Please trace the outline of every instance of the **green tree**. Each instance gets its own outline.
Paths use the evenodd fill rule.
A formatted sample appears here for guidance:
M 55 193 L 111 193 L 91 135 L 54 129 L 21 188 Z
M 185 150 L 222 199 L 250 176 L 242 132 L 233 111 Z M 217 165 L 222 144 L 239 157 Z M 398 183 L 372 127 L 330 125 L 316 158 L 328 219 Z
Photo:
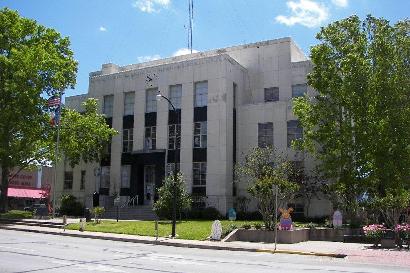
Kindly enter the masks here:
M 63 109 L 60 131 L 60 148 L 64 156 L 68 161 L 72 167 L 78 164 L 82 161 L 87 162 L 100 161 L 104 155 L 104 149 L 109 143 L 112 137 L 118 133 L 117 131 L 109 127 L 105 120 L 104 115 L 99 114 L 97 100 L 93 98 L 88 98 L 83 104 L 85 111 L 84 113 L 80 113 L 75 110 L 69 109 Z
M 389 21 L 368 16 L 363 22 L 355 15 L 323 27 L 316 37 L 321 42 L 311 48 L 311 59 L 313 63 L 313 70 L 308 76 L 308 83 L 317 91 L 314 98 L 305 97 L 294 100 L 294 110 L 304 129 L 304 139 L 294 144 L 300 148 L 310 151 L 320 162 L 319 168 L 324 177 L 333 182 L 332 189 L 337 192 L 345 205 L 345 210 L 353 215 L 357 212 L 359 197 L 365 194 L 372 198 L 384 198 L 388 192 L 410 188 L 410 97 L 409 89 L 410 83 L 410 20 L 404 20 L 390 26 Z
M 7 211 L 8 177 L 11 169 L 17 166 L 23 167 L 38 160 L 51 157 L 47 148 L 51 136 L 48 116 L 46 112 L 46 102 L 44 95 L 54 95 L 63 92 L 66 88 L 73 87 L 75 83 L 77 64 L 69 47 L 70 43 L 67 37 L 63 38 L 59 33 L 54 30 L 40 25 L 34 20 L 23 18 L 15 11 L 6 8 L 0 10 L 0 144 L 1 190 L 0 211 Z
M 272 216 L 277 208 L 275 208 L 275 186 L 278 186 L 278 191 L 279 207 L 283 206 L 285 201 L 289 199 L 298 188 L 297 183 L 291 181 L 293 170 L 292 164 L 284 159 L 283 157 L 270 147 L 263 148 L 257 147 L 251 150 L 249 154 L 246 155 L 243 162 L 235 166 L 235 176 L 237 180 L 248 184 L 248 191 L 258 202 L 258 209 L 262 216 L 266 228 L 270 229 L 274 228 Z
M 190 209 L 192 201 L 189 195 L 186 190 L 183 175 L 179 172 L 176 180 L 174 184 L 174 175 L 170 175 L 165 177 L 163 185 L 158 190 L 159 199 L 155 202 L 154 206 L 154 210 L 159 217 L 163 217 L 167 219 L 172 219 L 173 194 L 176 193 L 176 213 L 179 214 L 182 212 Z

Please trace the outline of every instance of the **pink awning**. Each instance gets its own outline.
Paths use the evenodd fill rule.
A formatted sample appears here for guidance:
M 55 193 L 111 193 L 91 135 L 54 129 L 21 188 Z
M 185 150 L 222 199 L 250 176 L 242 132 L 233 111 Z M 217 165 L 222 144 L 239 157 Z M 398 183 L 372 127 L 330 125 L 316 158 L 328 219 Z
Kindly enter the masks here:
M 30 198 L 39 199 L 43 198 L 43 190 L 41 189 L 37 189 L 19 188 L 8 188 L 8 197 L 26 198 Z

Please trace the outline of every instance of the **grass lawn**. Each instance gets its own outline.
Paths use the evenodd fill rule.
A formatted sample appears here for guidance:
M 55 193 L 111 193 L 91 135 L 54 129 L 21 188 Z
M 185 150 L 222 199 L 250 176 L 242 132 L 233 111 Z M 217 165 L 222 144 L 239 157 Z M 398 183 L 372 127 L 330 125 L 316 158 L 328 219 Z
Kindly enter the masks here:
M 16 210 L 11 210 L 5 213 L 0 214 L 0 218 L 3 219 L 28 219 L 32 218 L 32 212 L 28 211 Z
M 102 221 L 99 225 L 92 222 L 87 223 L 86 227 L 86 231 L 89 231 L 126 234 L 148 236 L 155 236 L 155 221 L 119 221 L 118 223 L 115 221 Z M 207 220 L 189 220 L 185 221 L 177 221 L 176 231 L 178 238 L 192 240 L 205 240 L 210 234 L 213 221 Z M 223 233 L 229 233 L 233 228 L 238 228 L 245 224 L 263 223 L 260 221 L 235 221 L 223 220 L 221 221 Z M 170 235 L 171 233 L 172 226 L 170 221 L 160 221 L 158 225 L 158 231 L 159 237 L 165 237 Z M 71 224 L 66 227 L 68 229 L 79 230 L 79 224 Z

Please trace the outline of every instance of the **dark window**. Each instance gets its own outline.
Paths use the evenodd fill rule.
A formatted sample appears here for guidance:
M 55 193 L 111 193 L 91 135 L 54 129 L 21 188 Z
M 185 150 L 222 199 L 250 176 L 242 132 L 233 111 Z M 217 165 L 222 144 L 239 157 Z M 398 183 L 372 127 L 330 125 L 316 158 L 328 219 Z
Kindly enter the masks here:
M 155 150 L 156 148 L 156 126 L 151 126 L 153 127 L 145 127 L 145 134 L 144 149 L 151 150 Z
M 123 153 L 127 153 L 132 152 L 133 148 L 133 128 L 129 129 L 123 129 Z
M 84 190 L 85 188 L 86 172 L 85 170 L 81 170 L 81 177 L 80 186 L 80 190 Z
M 268 122 L 266 123 L 258 123 L 258 147 L 264 147 L 273 146 L 273 124 L 272 122 Z
M 300 97 L 304 96 L 307 92 L 307 85 L 305 84 L 299 84 L 295 85 L 292 85 L 292 97 Z
M 194 148 L 206 148 L 207 146 L 207 122 L 205 121 L 201 121 L 203 122 L 195 122 L 194 125 Z
M 73 185 L 73 172 L 71 171 L 65 171 L 64 174 L 64 190 L 71 189 L 72 189 Z
M 277 87 L 271 87 L 269 88 L 265 88 L 264 91 L 264 101 L 266 102 L 270 102 L 279 101 L 279 88 Z
M 303 139 L 303 129 L 300 125 L 300 122 L 297 120 L 291 120 L 287 122 L 287 146 L 290 147 L 291 147 L 293 139 L 294 140 Z
M 180 149 L 181 135 L 181 125 L 179 124 L 171 124 L 173 125 L 169 125 L 168 138 L 168 149 L 172 150 L 179 149 Z
M 205 162 L 194 162 L 193 165 L 193 186 L 192 192 L 193 194 L 202 195 L 206 195 L 206 183 L 207 167 L 207 163 Z

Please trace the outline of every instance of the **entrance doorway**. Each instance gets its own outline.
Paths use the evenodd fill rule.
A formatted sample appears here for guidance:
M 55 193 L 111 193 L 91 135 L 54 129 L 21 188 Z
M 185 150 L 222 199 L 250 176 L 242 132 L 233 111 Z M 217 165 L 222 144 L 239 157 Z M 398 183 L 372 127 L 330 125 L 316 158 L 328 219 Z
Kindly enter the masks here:
M 152 205 L 154 200 L 155 180 L 155 165 L 145 165 L 144 168 L 144 204 L 150 205 L 151 204 Z

